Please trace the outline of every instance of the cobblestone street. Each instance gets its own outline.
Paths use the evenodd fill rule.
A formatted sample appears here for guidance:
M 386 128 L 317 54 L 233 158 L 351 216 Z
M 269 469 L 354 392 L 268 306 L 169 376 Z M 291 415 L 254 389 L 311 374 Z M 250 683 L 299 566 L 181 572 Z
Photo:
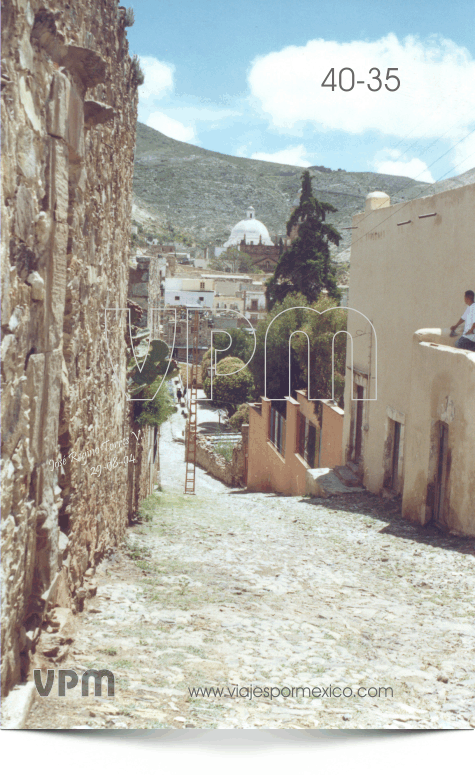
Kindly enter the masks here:
M 395 728 L 475 728 L 475 630 L 473 608 L 475 582 L 473 541 L 414 526 L 399 518 L 397 504 L 365 493 L 325 500 L 234 491 L 197 469 L 197 496 L 183 496 L 184 468 L 179 417 L 164 425 L 161 437 L 162 490 L 148 500 L 150 519 L 129 528 L 127 546 L 111 555 L 96 569 L 97 595 L 87 601 L 83 612 L 76 616 L 76 636 L 67 659 L 57 667 L 74 668 L 79 674 L 90 668 L 113 670 L 116 682 L 114 698 L 80 697 L 80 686 L 58 699 L 56 685 L 49 697 L 35 700 L 27 728 Z M 250 684 L 257 688 L 353 688 L 352 697 L 248 697 Z M 190 689 L 220 687 L 229 698 L 191 697 Z M 379 697 L 357 697 L 357 688 L 393 688 Z

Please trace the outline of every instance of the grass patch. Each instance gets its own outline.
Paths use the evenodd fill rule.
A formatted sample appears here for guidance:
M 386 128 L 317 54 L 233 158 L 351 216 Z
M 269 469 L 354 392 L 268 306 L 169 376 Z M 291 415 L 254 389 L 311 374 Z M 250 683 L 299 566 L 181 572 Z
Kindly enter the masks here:
M 113 667 L 116 668 L 133 668 L 135 664 L 131 661 L 126 659 L 120 659 L 122 660 L 114 661 L 113 663 Z
M 155 515 L 156 515 L 160 508 L 162 500 L 158 492 L 150 495 L 141 502 L 138 512 L 139 518 L 142 521 L 148 523 L 153 521 Z
M 99 650 L 102 654 L 113 656 L 118 654 L 118 650 L 116 648 L 112 647 L 107 647 L 109 648 L 106 648 Z
M 126 547 L 126 553 L 131 559 L 136 561 L 151 556 L 151 549 L 140 544 L 136 542 L 127 542 Z
M 233 441 L 224 439 L 217 442 L 214 447 L 215 451 L 225 459 L 228 463 L 232 462 L 233 451 L 235 444 Z
M 148 572 L 158 573 L 159 569 L 158 565 L 154 563 L 151 563 L 147 560 L 135 560 L 135 565 L 142 570 Z

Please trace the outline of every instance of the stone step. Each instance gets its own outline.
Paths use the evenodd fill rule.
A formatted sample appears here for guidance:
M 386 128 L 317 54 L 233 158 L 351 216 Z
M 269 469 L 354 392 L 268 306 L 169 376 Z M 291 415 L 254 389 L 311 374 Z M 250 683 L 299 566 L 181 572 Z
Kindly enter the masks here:
M 348 466 L 344 465 L 345 466 L 338 466 L 334 467 L 333 471 L 341 481 L 343 484 L 349 487 L 357 487 L 361 486 L 361 481 L 359 477 Z
M 358 475 L 359 469 L 359 465 L 352 461 L 347 461 L 346 465 L 351 471 L 357 475 Z
M 364 487 L 347 487 L 337 476 L 332 469 L 326 468 L 319 469 L 309 469 L 306 473 L 306 494 L 323 498 L 327 498 L 336 495 L 351 493 L 364 492 Z

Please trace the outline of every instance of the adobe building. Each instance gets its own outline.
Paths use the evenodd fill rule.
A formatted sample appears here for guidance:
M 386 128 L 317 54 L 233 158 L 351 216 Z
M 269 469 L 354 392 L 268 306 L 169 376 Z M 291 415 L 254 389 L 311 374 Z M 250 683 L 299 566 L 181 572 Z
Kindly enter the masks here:
M 351 360 L 352 349 L 348 346 L 345 394 L 344 457 L 359 473 L 366 488 L 375 493 L 402 496 L 402 516 L 423 526 L 431 521 L 446 529 L 475 536 L 475 468 L 473 457 L 475 442 L 475 353 L 454 348 L 455 339 L 449 337 L 449 327 L 457 322 L 465 309 L 464 292 L 475 287 L 475 185 L 471 184 L 427 197 L 391 206 L 389 197 L 380 191 L 368 195 L 365 212 L 353 217 L 349 306 L 360 313 L 349 311 L 348 329 L 353 345 L 353 371 Z
M 332 468 L 342 463 L 342 437 L 344 412 L 330 400 L 319 400 L 321 415 L 319 419 L 315 408 L 316 402 L 307 399 L 306 391 L 298 390 L 295 399 L 289 397 L 284 401 L 274 402 L 263 397 L 260 403 L 249 404 L 248 456 L 247 461 L 247 488 L 252 491 L 275 492 L 293 496 L 305 494 L 307 489 L 306 480 L 308 469 Z

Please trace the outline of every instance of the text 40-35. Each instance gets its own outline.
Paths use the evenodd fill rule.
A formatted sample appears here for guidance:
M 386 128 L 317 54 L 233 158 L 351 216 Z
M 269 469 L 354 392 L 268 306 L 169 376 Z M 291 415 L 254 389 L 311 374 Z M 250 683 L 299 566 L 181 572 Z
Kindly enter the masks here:
M 369 70 L 369 83 L 363 80 L 356 80 L 353 68 L 345 67 L 338 72 L 338 85 L 335 80 L 335 68 L 331 68 L 321 85 L 321 86 L 331 88 L 333 92 L 338 86 L 343 91 L 347 92 L 352 91 L 355 85 L 366 85 L 370 91 L 379 91 L 383 85 L 381 78 L 381 72 L 379 68 L 374 67 Z M 390 83 L 384 84 L 386 90 L 393 92 L 400 88 L 400 79 L 394 74 L 399 68 L 387 68 L 385 81 Z

